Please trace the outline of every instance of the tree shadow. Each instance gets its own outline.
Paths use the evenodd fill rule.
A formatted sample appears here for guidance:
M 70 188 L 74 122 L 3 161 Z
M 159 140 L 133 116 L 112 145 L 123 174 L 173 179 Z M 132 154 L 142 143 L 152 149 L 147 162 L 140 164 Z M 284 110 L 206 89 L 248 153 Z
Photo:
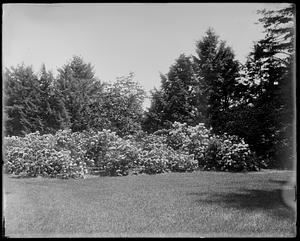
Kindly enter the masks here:
M 9 176 L 8 178 L 18 179 L 22 179 L 33 178 L 31 179 L 36 178 L 38 177 L 33 176 L 27 176 L 23 175 L 25 176 L 21 175 L 13 175 L 15 176 Z
M 283 186 L 288 183 L 288 181 L 282 180 L 277 180 L 269 179 L 268 181 L 272 183 L 275 183 L 280 185 Z
M 233 193 L 190 193 L 190 195 L 195 195 L 200 198 L 195 201 L 199 204 L 209 204 L 214 203 L 219 205 L 225 208 L 229 208 L 242 209 L 246 211 L 265 210 L 270 211 L 271 215 L 277 218 L 289 218 L 293 219 L 295 216 L 294 210 L 291 209 L 284 201 L 282 197 L 282 190 L 280 189 L 268 190 L 244 189 L 239 192 Z

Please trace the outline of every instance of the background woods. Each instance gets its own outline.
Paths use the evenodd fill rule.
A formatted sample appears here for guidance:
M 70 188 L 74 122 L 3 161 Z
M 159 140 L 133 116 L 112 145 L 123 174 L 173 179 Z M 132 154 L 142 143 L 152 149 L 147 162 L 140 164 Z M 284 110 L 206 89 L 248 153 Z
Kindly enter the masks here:
M 4 72 L 4 94 L 5 134 L 11 143 L 11 135 L 22 141 L 28 140 L 30 133 L 39 132 L 37 136 L 31 138 L 43 138 L 51 134 L 56 147 L 55 157 L 61 150 L 71 150 L 65 146 L 59 150 L 61 134 L 68 136 L 66 142 L 77 146 L 83 152 L 82 156 L 73 153 L 65 154 L 70 162 L 79 164 L 78 157 L 89 159 L 113 173 L 124 172 L 131 166 L 143 166 L 145 172 L 160 172 L 164 170 L 179 170 L 184 166 L 183 170 L 193 170 L 195 163 L 207 169 L 230 170 L 254 170 L 264 166 L 275 167 L 292 167 L 294 148 L 295 83 L 293 79 L 295 57 L 294 28 L 295 9 L 291 6 L 277 11 L 260 11 L 260 23 L 265 27 L 265 37 L 254 44 L 245 64 L 236 61 L 233 49 L 210 28 L 203 37 L 195 44 L 195 54 L 191 56 L 181 54 L 166 74 L 161 74 L 161 87 L 151 92 L 151 105 L 147 110 L 143 110 L 143 103 L 146 93 L 138 82 L 134 80 L 134 73 L 119 78 L 113 83 L 101 81 L 94 74 L 92 64 L 84 62 L 81 57 L 75 56 L 66 64 L 59 69 L 56 77 L 43 66 L 37 74 L 31 66 L 20 65 L 16 67 L 7 68 Z M 89 139 L 82 133 L 93 133 L 94 140 Z M 83 142 L 78 144 L 77 134 L 81 136 Z M 137 150 L 148 150 L 139 155 Z

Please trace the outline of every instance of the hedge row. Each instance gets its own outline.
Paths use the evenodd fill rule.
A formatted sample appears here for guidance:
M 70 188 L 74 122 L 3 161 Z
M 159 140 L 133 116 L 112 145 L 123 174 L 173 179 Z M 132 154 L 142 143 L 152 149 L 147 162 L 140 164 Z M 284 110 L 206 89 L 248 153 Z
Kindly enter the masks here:
M 124 175 L 131 173 L 142 173 L 153 174 L 165 172 L 178 172 L 193 171 L 200 167 L 205 170 L 236 171 L 258 171 L 262 163 L 258 163 L 254 153 L 250 151 L 249 146 L 241 139 L 235 136 L 224 135 L 218 136 L 213 134 L 201 124 L 194 127 L 175 122 L 170 130 L 162 130 L 150 135 L 142 132 L 134 136 L 126 136 L 122 138 L 110 130 L 96 131 L 73 132 L 66 130 L 59 131 L 54 135 L 41 135 L 37 132 L 28 134 L 24 137 L 5 137 L 5 169 L 7 173 L 26 176 L 40 176 L 70 178 L 82 178 L 88 173 L 90 168 L 96 168 L 111 176 Z

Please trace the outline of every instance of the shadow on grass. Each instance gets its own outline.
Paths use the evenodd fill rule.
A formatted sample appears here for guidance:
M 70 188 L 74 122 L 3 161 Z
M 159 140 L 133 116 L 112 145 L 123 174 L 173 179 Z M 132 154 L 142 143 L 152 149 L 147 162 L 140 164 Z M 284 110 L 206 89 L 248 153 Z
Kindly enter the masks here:
M 282 180 L 277 180 L 269 179 L 268 181 L 272 183 L 274 183 L 278 184 L 282 186 L 288 183 L 288 181 Z
M 289 218 L 293 219 L 295 215 L 294 211 L 285 203 L 282 197 L 282 189 L 268 190 L 261 190 L 245 189 L 238 193 L 190 193 L 190 195 L 195 195 L 201 198 L 195 201 L 200 204 L 217 204 L 225 208 L 233 208 L 242 210 L 247 211 L 254 211 L 263 210 L 270 211 L 271 215 L 277 218 Z
M 9 176 L 9 178 L 18 179 L 24 179 L 31 178 L 35 178 L 37 177 L 25 176 Z

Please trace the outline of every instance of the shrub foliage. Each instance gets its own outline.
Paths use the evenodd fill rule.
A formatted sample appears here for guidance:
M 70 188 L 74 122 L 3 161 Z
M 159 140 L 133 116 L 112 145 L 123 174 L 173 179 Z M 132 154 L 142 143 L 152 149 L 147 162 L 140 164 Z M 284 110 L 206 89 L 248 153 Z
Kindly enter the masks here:
M 260 167 L 255 156 L 243 139 L 225 134 L 220 136 L 213 134 L 201 124 L 193 127 L 186 124 L 175 122 L 170 130 L 164 130 L 149 134 L 141 133 L 121 137 L 111 130 L 74 132 L 70 130 L 59 130 L 54 135 L 50 134 L 42 135 L 38 132 L 28 134 L 23 137 L 5 137 L 5 171 L 12 174 L 36 177 L 36 176 L 70 178 L 83 178 L 91 168 L 95 168 L 110 176 L 121 176 L 133 173 L 141 173 L 154 174 L 166 172 L 180 172 L 193 171 L 200 167 L 205 170 L 234 171 L 257 171 Z

